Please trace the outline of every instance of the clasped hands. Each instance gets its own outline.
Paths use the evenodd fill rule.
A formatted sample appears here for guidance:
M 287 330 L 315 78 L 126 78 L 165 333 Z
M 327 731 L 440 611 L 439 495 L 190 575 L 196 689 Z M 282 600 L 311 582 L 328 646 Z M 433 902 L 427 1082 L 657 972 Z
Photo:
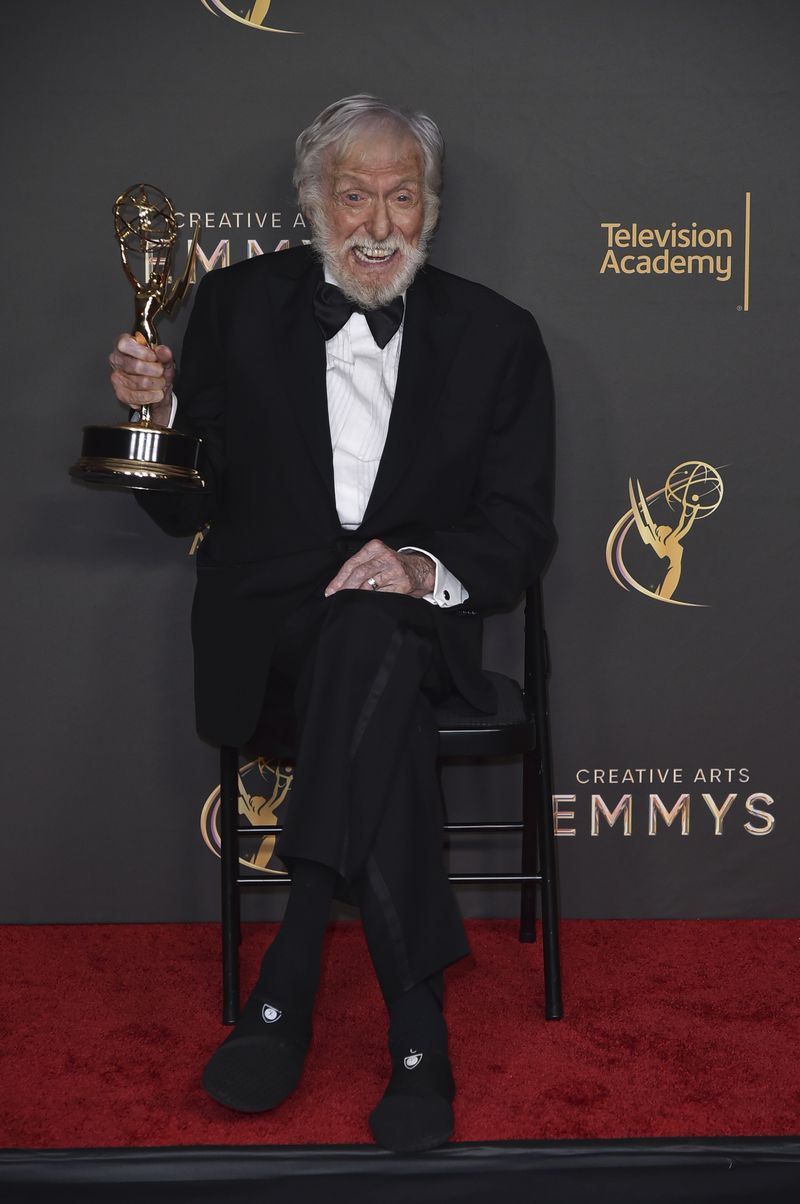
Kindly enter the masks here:
M 374 590 L 386 593 L 398 593 L 420 598 L 433 591 L 435 581 L 435 567 L 430 557 L 418 552 L 398 552 L 377 539 L 369 541 L 343 564 L 338 572 L 325 589 L 325 596 L 328 597 L 344 589 Z

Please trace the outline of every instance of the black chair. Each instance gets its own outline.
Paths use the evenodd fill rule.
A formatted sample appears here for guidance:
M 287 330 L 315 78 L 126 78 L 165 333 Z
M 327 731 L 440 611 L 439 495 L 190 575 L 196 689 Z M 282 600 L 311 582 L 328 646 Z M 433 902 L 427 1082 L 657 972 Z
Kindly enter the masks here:
M 455 700 L 437 709 L 441 758 L 488 758 L 522 754 L 523 764 L 521 820 L 445 823 L 445 833 L 521 833 L 521 872 L 450 874 L 451 882 L 519 884 L 521 888 L 520 942 L 536 940 L 536 887 L 541 888 L 541 900 L 546 1019 L 560 1019 L 563 1014 L 560 977 L 557 877 L 552 809 L 552 789 L 547 680 L 549 673 L 548 647 L 543 622 L 541 587 L 538 582 L 526 595 L 523 687 L 507 676 L 491 674 L 498 693 L 499 707 L 494 715 L 484 715 Z M 253 885 L 266 886 L 283 885 L 290 881 L 289 875 L 251 875 L 239 873 L 239 836 L 280 835 L 281 826 L 239 826 L 238 813 L 240 749 L 224 745 L 220 751 L 220 815 L 222 902 L 223 1024 L 234 1024 L 238 1013 L 240 920 L 240 887 Z

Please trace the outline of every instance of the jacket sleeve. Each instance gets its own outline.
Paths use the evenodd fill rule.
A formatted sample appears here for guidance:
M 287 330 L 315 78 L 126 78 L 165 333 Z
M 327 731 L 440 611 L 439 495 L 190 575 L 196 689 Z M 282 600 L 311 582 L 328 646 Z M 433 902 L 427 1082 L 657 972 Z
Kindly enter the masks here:
M 206 487 L 202 490 L 169 493 L 138 491 L 135 496 L 140 505 L 166 533 L 179 536 L 190 535 L 212 519 L 216 513 L 222 489 L 225 454 L 225 420 L 226 376 L 218 298 L 220 284 L 215 271 L 204 276 L 197 287 L 194 303 L 185 335 L 175 388 L 178 404 L 175 430 L 202 439 L 199 468 Z
M 543 573 L 556 542 L 552 518 L 554 461 L 553 383 L 549 360 L 535 320 L 527 313 L 508 359 L 506 370 L 499 381 L 485 451 L 470 506 L 461 519 L 446 528 L 417 528 L 413 541 L 439 558 L 470 592 L 468 606 L 481 610 L 510 609 L 521 593 Z

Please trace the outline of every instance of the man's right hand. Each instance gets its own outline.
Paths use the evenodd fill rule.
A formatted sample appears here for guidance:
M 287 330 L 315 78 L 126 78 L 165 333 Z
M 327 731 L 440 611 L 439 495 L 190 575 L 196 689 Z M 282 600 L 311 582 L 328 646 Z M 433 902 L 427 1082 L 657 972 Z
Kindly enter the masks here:
M 109 360 L 112 370 L 110 379 L 117 399 L 124 407 L 139 409 L 145 405 L 151 406 L 151 418 L 155 423 L 163 425 L 168 423 L 171 411 L 172 388 L 175 370 L 172 352 L 168 347 L 161 345 L 151 348 L 146 344 L 140 344 L 131 334 L 122 334 L 117 339 Z

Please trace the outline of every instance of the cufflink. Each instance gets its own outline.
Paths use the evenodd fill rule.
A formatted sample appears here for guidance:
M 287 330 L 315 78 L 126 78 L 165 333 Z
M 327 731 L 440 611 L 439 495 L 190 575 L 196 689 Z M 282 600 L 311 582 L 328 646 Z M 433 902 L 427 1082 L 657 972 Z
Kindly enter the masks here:
M 443 591 L 443 596 L 446 602 L 450 600 L 450 593 L 447 589 Z

